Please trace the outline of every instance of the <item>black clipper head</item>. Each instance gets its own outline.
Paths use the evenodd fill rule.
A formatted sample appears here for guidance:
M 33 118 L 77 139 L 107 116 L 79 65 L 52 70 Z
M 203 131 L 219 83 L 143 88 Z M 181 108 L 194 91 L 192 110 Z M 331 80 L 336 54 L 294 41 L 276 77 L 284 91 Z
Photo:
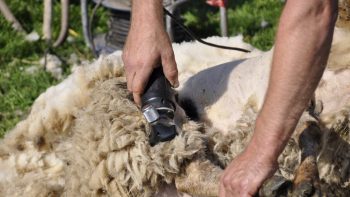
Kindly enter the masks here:
M 142 104 L 141 109 L 143 114 L 146 119 L 150 124 L 151 128 L 151 132 L 149 142 L 152 147 L 160 142 L 170 141 L 177 135 L 176 128 L 174 121 L 175 108 L 173 91 L 170 84 L 165 77 L 161 67 L 157 67 L 153 72 L 147 85 L 144 93 L 142 96 Z

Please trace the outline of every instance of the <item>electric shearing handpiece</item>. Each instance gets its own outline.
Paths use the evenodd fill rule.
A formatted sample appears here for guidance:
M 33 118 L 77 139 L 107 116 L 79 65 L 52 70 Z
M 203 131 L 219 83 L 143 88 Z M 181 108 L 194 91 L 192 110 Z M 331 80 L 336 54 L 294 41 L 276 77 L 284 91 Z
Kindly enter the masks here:
M 160 142 L 171 141 L 177 134 L 176 127 L 174 121 L 175 108 L 174 97 L 174 91 L 171 86 L 168 80 L 166 79 L 161 66 L 154 70 L 145 89 L 141 102 L 142 102 L 141 109 L 144 116 L 150 125 L 151 127 L 151 133 L 149 137 L 150 146 L 154 146 Z

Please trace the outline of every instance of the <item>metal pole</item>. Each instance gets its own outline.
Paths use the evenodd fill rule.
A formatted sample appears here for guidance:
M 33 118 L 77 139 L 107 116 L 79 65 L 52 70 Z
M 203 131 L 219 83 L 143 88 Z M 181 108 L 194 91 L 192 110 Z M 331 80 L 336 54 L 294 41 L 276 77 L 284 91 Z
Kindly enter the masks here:
M 171 41 L 172 43 L 174 40 L 172 25 L 172 20 L 170 16 L 166 16 L 166 25 L 165 23 L 166 27 L 166 30 L 168 34 Z M 169 9 L 168 7 L 168 11 L 173 14 L 173 9 L 171 8 Z
M 182 4 L 190 0 L 175 0 L 177 1 L 172 0 L 170 4 L 171 5 L 166 6 L 166 9 L 172 14 L 173 14 L 175 9 Z M 171 17 L 167 16 L 166 17 L 166 30 L 172 42 L 173 40 L 174 42 L 174 34 L 172 26 L 172 21 Z
M 92 48 L 92 39 L 89 30 L 90 29 L 89 24 L 88 9 L 87 0 L 81 0 L 81 14 L 82 26 L 84 38 L 86 44 L 91 50 Z
M 69 27 L 69 0 L 61 0 L 61 29 L 59 35 L 57 39 L 53 45 L 53 47 L 57 47 L 62 44 L 65 40 L 66 39 Z
M 52 30 L 51 32 L 52 26 L 52 4 L 53 4 L 52 0 L 44 0 L 44 7 L 43 24 L 43 37 L 46 41 L 50 42 L 52 38 Z
M 220 7 L 220 22 L 221 34 L 223 37 L 227 37 L 228 35 L 228 26 L 227 11 L 226 7 Z
M 6 20 L 10 22 L 11 24 L 12 22 L 12 27 L 16 30 L 20 32 L 25 32 L 23 28 L 19 22 L 12 13 L 4 0 L 0 0 L 0 12 L 2 13 Z

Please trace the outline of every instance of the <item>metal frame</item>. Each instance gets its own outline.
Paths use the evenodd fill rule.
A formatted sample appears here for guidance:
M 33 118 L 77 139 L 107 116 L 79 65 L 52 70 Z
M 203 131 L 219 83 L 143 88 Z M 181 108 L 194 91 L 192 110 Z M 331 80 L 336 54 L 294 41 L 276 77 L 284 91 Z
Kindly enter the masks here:
M 165 5 L 165 7 L 172 15 L 176 9 L 177 8 L 184 3 L 190 1 L 188 0 L 176 0 L 178 1 L 172 0 L 169 5 Z M 172 20 L 170 16 L 166 16 L 166 30 L 169 36 L 171 41 L 175 40 L 174 39 L 172 24 Z
M 96 3 L 102 3 L 103 6 L 112 9 L 114 9 L 122 11 L 131 11 L 131 5 L 130 0 L 92 0 Z M 173 14 L 178 7 L 183 4 L 191 0 L 163 0 L 164 5 L 167 10 L 171 13 Z M 227 30 L 227 15 L 226 8 L 222 7 L 220 9 L 220 22 L 221 34 L 222 36 L 226 36 L 228 35 Z M 172 42 L 173 40 L 174 42 L 174 32 L 172 24 L 172 20 L 170 16 L 165 16 L 165 27 L 168 34 Z M 90 43 L 87 43 L 88 46 L 91 45 L 91 40 Z

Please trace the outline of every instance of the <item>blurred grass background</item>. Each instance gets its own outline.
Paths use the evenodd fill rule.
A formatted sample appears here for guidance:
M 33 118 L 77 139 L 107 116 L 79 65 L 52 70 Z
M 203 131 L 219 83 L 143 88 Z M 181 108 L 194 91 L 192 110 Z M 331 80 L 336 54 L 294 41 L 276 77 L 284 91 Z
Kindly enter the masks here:
M 29 42 L 25 40 L 23 35 L 14 31 L 9 23 L 0 14 L 0 132 L 1 137 L 9 130 L 14 127 L 17 122 L 26 117 L 35 98 L 49 87 L 60 82 L 55 79 L 40 66 L 39 59 L 43 57 L 47 49 L 47 45 L 44 40 L 39 40 L 35 42 Z M 235 0 L 229 2 L 228 16 L 229 22 L 229 35 L 233 36 L 239 34 L 243 34 L 245 41 L 262 50 L 267 50 L 272 47 L 279 16 L 284 3 L 284 0 Z M 57 48 L 48 50 L 49 52 L 59 57 L 63 63 L 64 76 L 68 76 L 71 65 L 67 62 L 71 54 L 76 54 L 80 60 L 90 60 L 94 57 L 91 52 L 86 46 L 84 42 L 81 26 L 79 0 L 70 0 L 70 29 L 78 34 L 69 35 L 70 38 L 61 46 Z M 190 1 L 182 10 L 182 16 L 184 23 L 188 26 L 200 37 L 206 37 L 220 34 L 219 19 L 220 21 L 219 9 L 205 4 L 205 1 Z M 42 30 L 43 0 L 5 0 L 13 13 L 28 33 L 35 31 L 41 36 Z M 101 7 L 97 11 L 93 28 L 94 33 L 107 32 L 108 11 Z M 60 24 L 60 1 L 54 0 L 53 33 L 54 39 L 58 36 Z M 37 72 L 26 72 L 26 69 L 33 67 L 38 67 Z M 90 14 L 94 4 L 90 1 L 89 6 Z

